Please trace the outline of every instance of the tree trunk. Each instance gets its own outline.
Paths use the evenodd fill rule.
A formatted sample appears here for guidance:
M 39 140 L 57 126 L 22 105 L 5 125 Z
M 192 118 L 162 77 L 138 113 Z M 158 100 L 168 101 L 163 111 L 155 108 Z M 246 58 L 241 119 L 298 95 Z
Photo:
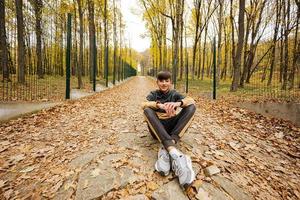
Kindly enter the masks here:
M 22 5 L 23 7 L 23 1 L 21 0 L 15 0 L 16 9 L 17 23 L 17 29 L 18 47 L 18 82 L 21 83 L 25 83 L 25 51 L 24 32 L 24 27 L 23 14 L 23 10 Z
M 94 15 L 94 3 L 92 0 L 88 0 L 88 13 L 89 31 L 89 62 L 90 78 L 90 82 L 94 81 L 93 80 L 93 75 L 94 69 L 93 71 L 94 66 L 95 50 L 95 32 Z
M 204 39 L 204 43 L 203 47 L 204 51 L 203 49 L 202 63 L 201 78 L 201 80 L 203 80 L 205 71 L 205 62 L 206 58 L 205 54 L 206 56 L 206 51 L 207 37 L 208 25 L 205 26 Z
M 71 71 L 72 76 L 75 76 L 77 73 L 78 66 L 77 51 L 78 48 L 76 47 L 78 46 L 77 39 L 77 16 L 76 5 L 75 0 L 74 0 L 73 4 L 74 8 L 74 26 L 73 24 L 74 30 L 73 28 L 74 33 L 72 33 L 73 35 L 73 39 L 72 43 L 73 47 L 72 52 L 72 73 Z
M 232 46 L 231 51 L 231 66 L 230 64 L 231 72 L 231 76 L 229 77 L 233 77 L 234 73 L 234 65 L 235 61 L 234 63 L 235 57 L 235 39 L 234 24 L 233 7 L 233 0 L 231 0 L 230 7 L 230 14 L 231 30 L 231 44 L 232 42 L 231 48 Z
M 113 39 L 114 43 L 113 62 L 114 63 L 113 68 L 113 84 L 115 84 L 116 77 L 117 59 L 116 55 L 117 51 L 117 40 L 116 23 L 116 9 L 115 0 L 113 0 Z
M 199 39 L 199 35 L 201 19 L 200 11 L 201 5 L 201 1 L 199 0 L 195 0 L 194 3 L 195 7 L 196 19 L 196 23 L 195 32 L 193 48 L 192 61 L 192 68 L 191 72 L 192 76 L 192 80 L 194 80 L 195 70 L 196 61 L 197 47 Z
M 200 79 L 201 71 L 201 42 L 199 42 L 198 53 L 198 66 L 197 75 L 197 79 Z M 202 35 L 201 37 L 200 35 L 200 41 L 201 39 Z M 203 51 L 205 51 L 204 49 Z
M 297 64 L 297 60 L 299 60 L 300 52 L 300 45 L 298 39 L 299 20 L 300 16 L 300 7 L 298 7 L 297 12 L 296 26 L 294 42 L 294 48 L 293 52 L 294 52 L 293 60 L 291 72 L 290 72 L 288 80 L 289 82 L 289 89 L 292 89 L 294 87 L 294 83 Z
M 261 9 L 259 11 L 258 20 L 256 24 L 253 22 L 251 38 L 251 42 L 249 52 L 249 56 L 247 62 L 246 61 L 247 65 L 245 67 L 247 73 L 246 74 L 246 83 L 250 83 L 250 80 L 252 73 L 251 73 L 254 59 L 256 52 L 257 47 L 260 40 L 261 36 L 257 39 L 256 38 L 257 36 L 262 19 L 262 13 L 263 13 L 266 2 L 266 0 L 264 0 L 262 3 Z M 240 84 L 243 85 L 244 83 Z M 256 39 L 256 41 L 254 40 Z M 256 16 L 256 13 L 255 14 Z
M 244 20 L 245 4 L 245 0 L 239 0 L 239 19 L 238 24 L 239 22 L 238 35 L 238 41 L 237 50 L 235 55 L 234 64 L 234 72 L 233 79 L 231 87 L 231 91 L 237 91 L 239 81 L 240 77 L 241 63 L 241 58 L 244 40 Z
M 61 29 L 60 33 L 60 37 L 59 54 L 59 74 L 60 76 L 64 76 L 64 51 L 63 44 L 64 44 L 63 42 L 65 30 L 65 24 L 64 22 L 60 22 L 60 29 Z M 61 14 L 60 17 L 60 19 L 64 19 L 63 21 L 65 21 L 65 18 L 64 14 Z
M 37 72 L 38 78 L 43 78 L 44 73 L 43 71 L 42 52 L 42 44 L 41 40 L 42 34 L 41 24 L 42 18 L 42 6 L 43 8 L 42 0 L 34 0 L 34 4 L 35 22 L 36 40 L 36 46 L 37 64 Z
M 284 55 L 284 40 L 282 37 L 280 40 L 280 65 L 279 63 L 280 67 L 279 78 L 279 82 L 282 83 L 283 79 L 283 71 Z M 284 33 L 284 29 L 282 25 L 281 27 L 281 34 L 283 37 Z
M 241 77 L 240 82 L 240 87 L 244 88 L 244 80 L 246 79 L 247 71 L 248 71 L 247 68 L 247 63 L 246 63 L 248 59 L 249 55 L 248 46 L 248 42 L 250 31 L 251 26 L 250 23 L 251 25 L 251 20 L 254 20 L 250 18 L 252 17 L 250 16 L 247 16 L 246 23 L 246 31 L 245 35 L 244 50 L 244 51 L 243 68 Z M 251 13 L 249 14 L 251 15 Z M 252 10 L 252 7 L 251 8 Z
M 122 56 L 122 16 L 120 13 L 119 18 L 119 61 L 118 76 L 118 80 L 119 82 L 122 76 L 121 75 L 122 59 L 123 59 Z M 121 0 L 120 2 L 120 9 L 121 7 Z
M 8 50 L 8 45 L 6 40 L 6 36 L 5 17 L 5 0 L 0 0 L 0 70 L 2 67 L 3 80 L 10 80 L 9 77 L 8 53 L 7 48 Z
M 222 34 L 223 18 L 223 4 L 224 4 L 223 0 L 219 0 L 219 22 L 218 27 L 219 25 L 218 40 L 218 44 L 217 48 L 218 52 L 217 63 L 217 67 L 216 71 L 217 75 L 217 85 L 219 84 L 220 78 L 220 74 L 222 59 L 222 50 L 221 46 L 222 42 Z
M 104 5 L 104 20 L 103 18 L 104 22 L 104 40 L 105 46 L 104 44 L 105 51 L 104 55 L 105 59 L 105 73 L 106 83 L 106 87 L 108 87 L 108 74 L 109 64 L 108 60 L 109 48 L 108 29 L 108 24 L 107 7 L 107 0 L 105 0 Z M 124 70 L 123 73 L 124 75 Z
M 225 23 L 223 27 L 224 29 L 224 44 L 225 48 L 224 59 L 224 67 L 221 74 L 221 79 L 225 81 L 226 79 L 227 73 L 228 57 L 228 53 L 229 51 L 227 37 L 226 26 L 227 24 L 225 20 Z
M 273 39 L 272 44 L 271 61 L 270 68 L 270 72 L 268 81 L 267 86 L 270 86 L 273 78 L 274 68 L 275 62 L 276 46 L 277 38 L 279 27 L 280 15 L 281 5 L 281 1 L 276 3 L 276 19 L 275 23 Z
M 290 14 L 290 0 L 287 0 L 287 2 L 284 1 L 284 10 L 283 8 L 284 15 L 284 19 L 285 17 L 284 24 L 284 29 L 285 27 L 284 34 L 284 55 L 283 72 L 283 77 L 282 90 L 286 90 L 287 88 L 287 79 L 288 71 L 289 61 L 289 57 L 288 46 L 289 48 L 288 41 L 289 30 Z M 285 4 L 286 2 L 287 4 L 286 6 Z

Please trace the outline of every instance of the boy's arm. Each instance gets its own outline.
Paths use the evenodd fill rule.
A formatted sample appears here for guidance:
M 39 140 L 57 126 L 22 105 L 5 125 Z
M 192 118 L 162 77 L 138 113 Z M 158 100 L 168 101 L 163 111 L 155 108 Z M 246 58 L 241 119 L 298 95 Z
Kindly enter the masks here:
M 151 92 L 146 98 L 148 101 L 142 103 L 142 109 L 149 108 L 155 109 L 155 110 L 159 108 L 157 104 L 155 96 L 153 92 Z
M 190 105 L 195 104 L 195 102 L 193 98 L 188 96 L 186 97 L 185 98 L 181 100 L 182 104 L 181 107 L 184 108 Z
M 181 94 L 177 92 L 176 93 L 176 97 L 177 101 L 176 99 L 177 102 L 181 102 L 181 103 L 180 107 L 184 108 L 190 105 L 195 104 L 195 103 L 194 99 L 188 96 L 186 97 Z
M 148 108 L 157 109 L 158 109 L 157 102 L 155 101 L 146 101 L 148 102 L 143 102 L 142 105 L 142 109 Z

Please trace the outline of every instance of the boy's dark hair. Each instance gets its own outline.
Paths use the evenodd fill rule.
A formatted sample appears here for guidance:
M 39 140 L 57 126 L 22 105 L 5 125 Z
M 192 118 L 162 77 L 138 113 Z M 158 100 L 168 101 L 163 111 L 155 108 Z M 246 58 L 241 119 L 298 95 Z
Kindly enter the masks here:
M 157 75 L 157 79 L 161 81 L 163 80 L 167 80 L 170 79 L 171 81 L 171 73 L 168 71 L 160 71 Z

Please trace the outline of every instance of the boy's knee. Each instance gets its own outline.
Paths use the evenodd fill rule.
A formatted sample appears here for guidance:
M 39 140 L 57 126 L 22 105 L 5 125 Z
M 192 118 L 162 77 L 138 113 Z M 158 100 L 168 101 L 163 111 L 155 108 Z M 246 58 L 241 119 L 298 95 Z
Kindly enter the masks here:
M 144 110 L 144 114 L 147 114 L 145 115 L 155 113 L 155 111 L 153 109 L 149 108 L 145 108 Z
M 187 111 L 191 113 L 195 113 L 196 109 L 196 107 L 193 103 L 192 105 L 190 105 L 185 108 Z

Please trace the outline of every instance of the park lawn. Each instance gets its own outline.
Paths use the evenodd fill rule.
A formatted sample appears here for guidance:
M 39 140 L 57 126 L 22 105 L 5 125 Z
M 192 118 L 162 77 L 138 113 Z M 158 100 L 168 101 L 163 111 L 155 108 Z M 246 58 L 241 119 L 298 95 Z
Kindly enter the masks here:
M 0 81 L 0 101 L 5 101 L 3 102 L 10 101 L 60 101 L 65 99 L 66 83 L 66 77 L 57 75 L 53 76 L 54 75 L 44 75 L 44 78 L 38 79 L 36 75 L 26 75 L 25 84 L 21 84 L 17 82 L 17 78 L 16 75 L 11 75 L 11 81 Z M 92 91 L 93 87 L 90 81 L 88 76 L 83 76 L 82 78 L 83 84 L 82 91 L 88 92 Z M 78 89 L 78 81 L 76 76 L 71 76 L 70 85 L 71 83 L 71 89 Z M 97 77 L 96 83 L 101 85 L 105 85 L 105 79 Z M 110 83 L 113 77 L 109 77 L 109 81 Z M 1 76 L 0 80 L 3 80 Z
M 227 79 L 228 80 L 221 80 L 217 86 L 217 97 L 228 98 L 232 98 L 234 97 L 241 100 L 262 101 L 267 101 L 271 100 L 273 101 L 296 102 L 300 102 L 300 89 L 295 87 L 290 90 L 281 90 L 281 86 L 279 82 L 272 82 L 271 86 L 267 86 L 267 81 L 261 82 L 259 76 L 254 76 L 249 84 L 245 84 L 244 88 L 240 88 L 235 92 L 230 92 L 231 80 Z M 189 79 L 189 92 L 191 93 L 200 95 L 212 98 L 213 84 L 212 79 L 206 77 L 202 80 L 194 79 L 195 80 Z M 186 80 L 177 80 L 176 89 L 184 93 L 185 89 Z

